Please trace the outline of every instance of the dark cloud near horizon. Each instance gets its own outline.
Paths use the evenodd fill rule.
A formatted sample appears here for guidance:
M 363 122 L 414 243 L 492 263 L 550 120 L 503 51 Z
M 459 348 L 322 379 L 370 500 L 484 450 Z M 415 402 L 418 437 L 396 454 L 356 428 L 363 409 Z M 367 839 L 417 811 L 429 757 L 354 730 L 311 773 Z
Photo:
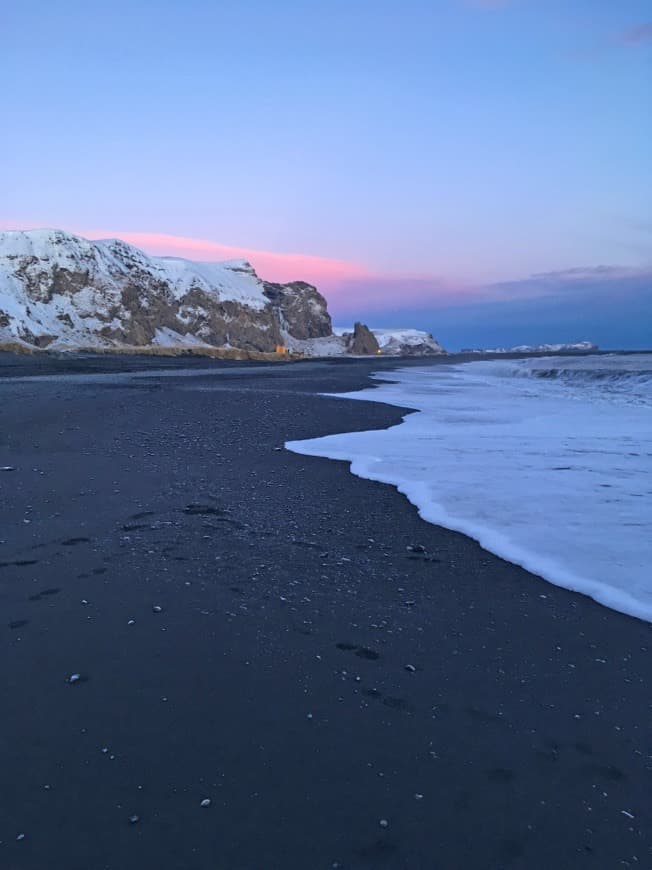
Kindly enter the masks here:
M 429 304 L 404 302 L 378 310 L 363 309 L 341 311 L 333 305 L 334 323 L 344 325 L 354 319 L 361 319 L 377 327 L 414 327 L 429 330 L 449 349 L 454 350 L 464 347 L 488 347 L 590 340 L 606 348 L 638 349 L 652 348 L 652 269 L 644 271 L 627 270 L 611 266 L 602 266 L 589 269 L 574 269 L 543 274 L 519 281 L 506 282 L 483 288 L 485 296 L 476 295 L 462 300 L 449 296 Z

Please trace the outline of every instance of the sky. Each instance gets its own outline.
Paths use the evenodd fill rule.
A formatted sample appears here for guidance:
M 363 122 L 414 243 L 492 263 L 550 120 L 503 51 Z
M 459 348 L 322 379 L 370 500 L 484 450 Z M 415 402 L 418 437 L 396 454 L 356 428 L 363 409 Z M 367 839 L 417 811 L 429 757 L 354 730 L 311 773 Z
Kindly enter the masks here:
M 325 293 L 335 322 L 344 326 L 359 318 L 373 326 L 411 326 L 431 330 L 444 345 L 454 348 L 589 339 L 605 347 L 652 347 L 652 0 L 327 0 L 113 0 L 109 5 L 77 0 L 34 0 L 2 9 L 0 71 L 3 87 L 0 146 L 0 228 L 58 227 L 92 238 L 119 236 L 150 252 L 212 261 L 245 255 L 268 280 L 308 279 Z

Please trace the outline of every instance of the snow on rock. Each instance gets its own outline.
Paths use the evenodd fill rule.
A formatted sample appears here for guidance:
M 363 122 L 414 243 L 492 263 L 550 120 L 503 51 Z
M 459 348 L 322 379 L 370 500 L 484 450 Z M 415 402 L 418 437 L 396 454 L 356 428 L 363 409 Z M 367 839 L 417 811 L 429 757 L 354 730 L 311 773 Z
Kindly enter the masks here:
M 378 344 L 381 355 L 430 355 L 447 353 L 443 348 L 433 337 L 430 333 L 412 328 L 396 329 L 388 329 L 372 328 L 371 330 Z M 345 338 L 353 335 L 353 329 L 348 327 L 339 327 L 334 329 L 335 333 Z
M 166 257 L 152 257 L 119 239 L 92 241 L 58 230 L 0 231 L 0 342 L 13 341 L 31 346 L 61 348 L 80 346 L 207 345 L 273 352 L 283 342 L 282 333 L 301 339 L 325 337 L 331 335 L 331 324 L 324 299 L 313 286 L 300 282 L 285 285 L 273 284 L 261 280 L 250 263 L 240 259 L 219 263 L 206 263 Z

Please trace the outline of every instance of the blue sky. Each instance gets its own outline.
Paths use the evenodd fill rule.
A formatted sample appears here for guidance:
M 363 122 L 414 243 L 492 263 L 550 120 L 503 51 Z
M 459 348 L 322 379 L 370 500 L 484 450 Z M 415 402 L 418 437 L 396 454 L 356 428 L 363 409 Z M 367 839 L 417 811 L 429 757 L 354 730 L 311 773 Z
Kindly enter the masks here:
M 468 328 L 468 338 L 455 344 L 482 344 L 482 312 L 495 303 L 515 344 L 523 340 L 521 305 L 530 306 L 535 326 L 541 299 L 529 299 L 530 275 L 603 265 L 618 267 L 597 290 L 602 302 L 613 300 L 613 340 L 641 342 L 636 303 L 622 305 L 622 269 L 648 275 L 652 270 L 652 114 L 648 109 L 652 72 L 652 9 L 649 0 L 425 0 L 308 3 L 303 0 L 206 0 L 93 3 L 34 0 L 3 11 L 3 119 L 10 134 L 0 141 L 0 221 L 3 227 L 58 226 L 87 234 L 147 235 L 153 252 L 183 253 L 193 239 L 195 257 L 210 259 L 213 245 L 249 250 L 262 273 L 266 254 L 285 255 L 287 269 L 306 269 L 306 255 L 315 258 L 305 277 L 319 283 L 329 297 L 337 320 L 359 315 L 376 322 L 390 317 L 434 329 L 455 317 L 455 334 Z M 532 331 L 543 342 L 567 333 L 592 338 L 591 311 L 579 312 L 557 281 L 556 315 Z M 513 299 L 501 298 L 506 282 L 514 288 Z M 334 279 L 328 261 L 339 264 Z

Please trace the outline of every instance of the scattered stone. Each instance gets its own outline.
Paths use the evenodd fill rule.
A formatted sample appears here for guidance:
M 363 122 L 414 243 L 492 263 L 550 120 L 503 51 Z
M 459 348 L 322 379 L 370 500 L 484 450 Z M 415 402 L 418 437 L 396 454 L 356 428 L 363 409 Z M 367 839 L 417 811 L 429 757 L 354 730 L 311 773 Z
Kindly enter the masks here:
M 310 720 L 314 719 L 313 718 L 313 714 L 312 713 L 308 713 L 306 718 Z
M 419 793 L 415 793 L 414 798 L 417 800 L 422 800 L 424 796 L 423 794 Z
M 129 820 L 130 824 L 136 824 L 140 821 L 140 817 L 138 815 L 134 814 L 129 817 Z
M 127 623 L 127 625 L 131 625 L 135 624 L 135 620 L 133 619 L 129 619 Z
M 410 664 L 406 664 L 408 665 L 405 665 L 405 670 L 412 673 L 416 672 L 416 667 Z
M 389 824 L 388 820 L 384 819 L 380 819 L 379 824 L 381 828 L 386 828 L 390 825 Z
M 81 680 L 81 674 L 79 673 L 74 673 L 68 678 L 68 682 L 71 684 L 75 683 Z
M 152 607 L 152 611 L 155 613 L 161 613 L 163 609 L 160 605 L 155 605 Z
M 200 806 L 204 808 L 209 807 L 210 807 L 212 802 L 210 798 L 206 798 L 201 801 Z

